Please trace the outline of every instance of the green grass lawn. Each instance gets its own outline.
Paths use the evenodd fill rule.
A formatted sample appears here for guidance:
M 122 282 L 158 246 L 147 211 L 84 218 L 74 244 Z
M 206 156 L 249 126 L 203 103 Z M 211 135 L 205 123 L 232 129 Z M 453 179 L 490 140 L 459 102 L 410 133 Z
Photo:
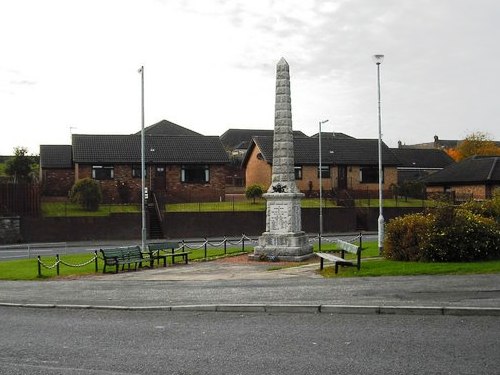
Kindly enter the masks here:
M 5 261 L 0 262 L 0 280 L 35 280 L 40 279 L 38 276 L 38 265 L 37 258 Z M 95 263 L 93 260 L 91 263 L 81 267 L 71 267 L 60 263 L 60 273 L 59 277 L 73 277 L 85 275 L 95 274 Z M 225 254 L 223 247 L 219 248 L 209 246 L 207 249 L 207 259 L 214 259 L 228 255 L 232 255 L 242 253 L 242 247 L 227 247 Z M 91 261 L 95 256 L 90 250 L 87 254 L 61 255 L 60 260 L 66 263 L 74 265 L 79 265 Z M 51 267 L 56 263 L 56 256 L 43 256 L 40 260 L 51 269 L 41 266 L 42 279 L 57 277 L 57 272 L 55 267 Z M 190 250 L 189 261 L 197 261 L 205 258 L 205 252 L 204 248 Z M 103 261 L 98 257 L 98 273 L 102 273 L 103 267 Z M 246 247 L 245 252 L 251 251 L 251 248 Z M 146 264 L 150 263 L 146 260 Z
M 359 272 L 355 267 L 339 267 L 339 272 L 335 275 L 333 266 L 329 266 L 325 267 L 321 274 L 326 277 L 356 277 L 379 276 L 399 276 L 422 275 L 451 275 L 500 273 L 500 260 L 480 262 L 456 263 L 436 263 L 408 262 L 394 261 L 382 259 L 371 259 L 362 262 Z
M 435 275 L 444 274 L 477 274 L 500 273 L 500 260 L 483 262 L 455 263 L 432 263 L 391 261 L 378 257 L 377 241 L 363 243 L 362 262 L 360 272 L 354 267 L 340 267 L 339 272 L 336 276 L 330 262 L 325 262 L 325 269 L 320 273 L 325 277 L 350 277 L 383 276 Z M 0 262 L 0 280 L 39 280 L 37 268 L 37 258 L 25 259 Z M 75 277 L 95 274 L 95 263 L 92 262 L 82 267 L 75 268 L 60 264 L 60 277 Z M 225 255 L 222 247 L 207 247 L 207 256 L 208 260 L 230 255 L 243 254 L 241 246 L 228 247 Z M 94 255 L 90 250 L 87 254 L 61 255 L 60 259 L 67 263 L 76 265 L 88 262 L 93 259 Z M 189 261 L 195 261 L 203 260 L 205 256 L 204 248 L 190 250 Z M 57 277 L 55 268 L 49 269 L 42 267 L 42 279 Z M 56 260 L 54 256 L 42 257 L 43 263 L 49 266 L 53 266 Z M 322 251 L 329 251 L 334 250 L 334 244 L 322 243 Z M 99 258 L 98 263 L 98 274 L 102 274 L 103 264 Z M 252 252 L 252 247 L 245 247 L 245 252 Z M 346 259 L 353 258 L 354 254 L 347 254 Z M 283 267 L 270 267 L 274 270 Z M 317 251 L 317 244 L 313 250 Z
M 91 217 L 108 216 L 112 213 L 141 213 L 141 206 L 134 204 L 100 204 L 98 211 L 86 211 L 82 209 L 80 205 L 66 202 L 42 202 L 41 206 L 42 208 L 42 213 L 44 217 L 76 217 L 87 216 Z
M 255 203 L 251 200 L 243 201 L 209 202 L 189 203 L 167 204 L 165 208 L 166 212 L 208 212 L 227 211 L 231 212 L 238 211 L 265 211 L 266 207 L 266 203 L 265 199 L 257 199 Z M 409 199 L 406 201 L 403 199 L 385 199 L 383 203 L 385 207 L 422 207 L 422 205 L 428 207 L 434 204 L 432 201 L 425 201 L 414 199 Z M 319 208 L 319 199 L 315 198 L 306 198 L 301 200 L 301 208 Z M 363 207 L 378 207 L 378 199 L 365 200 L 356 200 L 356 206 Z M 323 208 L 333 208 L 338 207 L 334 201 L 330 199 L 323 199 Z

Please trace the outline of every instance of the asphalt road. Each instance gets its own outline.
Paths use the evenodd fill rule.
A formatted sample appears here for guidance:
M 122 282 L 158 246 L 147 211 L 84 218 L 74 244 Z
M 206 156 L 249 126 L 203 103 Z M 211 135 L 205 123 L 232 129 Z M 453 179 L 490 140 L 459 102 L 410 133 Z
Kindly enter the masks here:
M 499 374 L 500 326 L 498 317 L 413 316 L 409 315 L 384 316 L 309 314 L 215 313 L 46 309 L 10 308 L 0 307 L 0 374 L 310 374 Z
M 39 255 L 42 256 L 52 256 L 57 254 L 61 255 L 65 254 L 90 253 L 101 248 L 107 248 L 120 246 L 139 245 L 141 240 L 129 241 L 95 241 L 73 242 L 34 243 L 14 244 L 0 246 L 0 261 L 31 258 L 35 258 Z M 200 238 L 183 239 L 193 247 L 203 244 L 204 239 Z M 356 236 L 356 234 L 327 234 L 324 236 L 334 236 L 338 238 L 350 239 Z M 363 241 L 371 241 L 376 240 L 377 236 L 372 233 L 363 234 Z M 209 242 L 214 243 L 221 242 L 223 238 L 210 238 Z M 182 239 L 169 239 L 170 242 L 180 242 Z M 237 242 L 240 238 L 231 238 L 230 241 Z M 247 246 L 251 246 L 251 243 L 247 243 Z

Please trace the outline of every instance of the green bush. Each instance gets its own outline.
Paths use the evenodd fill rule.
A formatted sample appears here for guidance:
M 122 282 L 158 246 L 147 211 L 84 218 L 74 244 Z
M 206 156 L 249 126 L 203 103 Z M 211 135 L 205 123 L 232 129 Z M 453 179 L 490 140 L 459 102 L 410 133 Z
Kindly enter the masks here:
M 422 250 L 422 259 L 427 261 L 452 262 L 483 260 L 500 259 L 500 233 L 498 224 L 491 219 L 484 217 L 462 208 L 452 209 L 440 209 L 435 213 L 436 217 L 435 223 L 428 235 L 426 246 Z
M 73 186 L 70 191 L 70 199 L 72 203 L 80 204 L 83 209 L 89 211 L 97 211 L 102 200 L 102 193 L 99 184 L 94 180 L 90 178 L 85 178 L 77 181 Z
M 264 192 L 264 188 L 260 185 L 256 184 L 253 185 L 251 185 L 246 189 L 245 194 L 248 199 L 253 199 L 253 203 L 255 203 L 256 198 L 261 198 Z
M 426 246 L 427 234 L 432 227 L 434 218 L 431 214 L 415 214 L 407 215 L 393 219 L 387 224 L 385 232 L 384 250 L 384 254 L 386 258 L 394 260 L 409 261 L 419 261 L 422 257 L 421 249 Z
M 433 210 L 426 214 L 413 214 L 391 220 L 386 227 L 386 235 L 384 245 L 384 252 L 387 259 L 409 261 L 450 262 L 458 262 L 500 259 L 500 226 L 493 219 L 485 217 L 471 211 L 465 206 L 457 208 L 450 206 L 444 206 Z

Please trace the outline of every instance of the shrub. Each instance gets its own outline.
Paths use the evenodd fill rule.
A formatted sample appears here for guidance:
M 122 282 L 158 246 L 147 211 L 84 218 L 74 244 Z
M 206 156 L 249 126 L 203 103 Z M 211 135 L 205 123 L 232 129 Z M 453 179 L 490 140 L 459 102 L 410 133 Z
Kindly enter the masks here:
M 492 219 L 484 217 L 463 207 L 443 206 L 425 214 L 413 214 L 391 220 L 386 227 L 386 236 L 384 244 L 384 251 L 387 258 L 395 260 L 410 261 L 455 262 L 481 260 L 500 259 L 500 226 Z
M 253 199 L 253 203 L 255 203 L 256 198 L 261 198 L 264 192 L 264 188 L 261 185 L 255 184 L 254 185 L 250 185 L 246 190 L 245 192 L 245 196 L 249 199 Z
M 427 234 L 433 225 L 434 217 L 429 214 L 411 214 L 391 220 L 386 226 L 385 232 L 384 249 L 384 254 L 386 258 L 394 260 L 407 261 L 420 261 L 422 256 L 421 249 L 426 246 L 425 242 L 427 238 Z
M 84 210 L 91 211 L 97 211 L 102 200 L 102 193 L 99 184 L 94 180 L 90 178 L 83 178 L 85 179 L 78 180 L 73 186 L 70 191 L 70 198 L 71 202 L 76 203 L 81 205 Z
M 481 216 L 463 208 L 455 209 L 451 208 L 445 210 L 441 209 L 436 212 L 436 224 L 428 234 L 428 239 L 426 245 L 422 250 L 422 259 L 427 261 L 450 262 L 454 262 L 497 259 L 500 258 L 500 233 L 498 224 L 491 219 Z

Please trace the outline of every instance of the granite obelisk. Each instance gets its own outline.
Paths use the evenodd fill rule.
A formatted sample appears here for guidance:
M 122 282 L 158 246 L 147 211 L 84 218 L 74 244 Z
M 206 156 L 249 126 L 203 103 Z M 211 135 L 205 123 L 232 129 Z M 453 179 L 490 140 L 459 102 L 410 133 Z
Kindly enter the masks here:
M 250 258 L 256 260 L 268 258 L 273 258 L 281 260 L 301 261 L 313 256 L 312 247 L 307 236 L 301 229 L 301 208 L 300 201 L 305 195 L 299 191 L 295 182 L 293 137 L 289 65 L 283 57 L 277 64 L 276 78 L 275 121 L 274 130 L 273 153 L 272 176 L 271 185 L 264 197 L 267 201 L 266 220 L 266 230 L 259 238 L 259 242 Z

